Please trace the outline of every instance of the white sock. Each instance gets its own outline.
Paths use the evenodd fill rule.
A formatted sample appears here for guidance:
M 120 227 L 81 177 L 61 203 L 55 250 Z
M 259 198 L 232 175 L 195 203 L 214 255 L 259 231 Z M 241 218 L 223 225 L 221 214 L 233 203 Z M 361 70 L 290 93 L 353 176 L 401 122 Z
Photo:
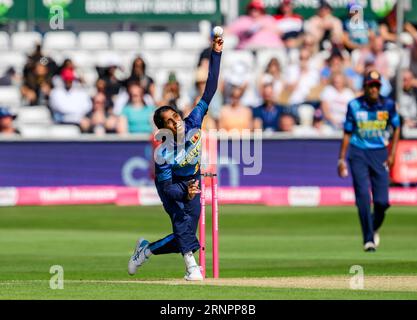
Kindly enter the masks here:
M 146 248 L 144 253 L 147 258 L 149 258 L 152 254 L 151 250 L 148 248 Z
M 190 252 L 188 252 L 183 255 L 186 266 L 186 267 L 188 271 L 198 266 L 196 262 L 193 254 L 191 250 Z

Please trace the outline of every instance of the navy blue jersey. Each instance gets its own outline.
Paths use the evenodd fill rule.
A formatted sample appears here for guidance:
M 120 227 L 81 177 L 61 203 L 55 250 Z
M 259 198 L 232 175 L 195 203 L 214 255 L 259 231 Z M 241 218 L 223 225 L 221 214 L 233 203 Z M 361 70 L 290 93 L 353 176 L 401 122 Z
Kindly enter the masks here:
M 156 185 L 169 197 L 178 200 L 183 200 L 187 193 L 186 184 L 181 182 L 188 180 L 199 172 L 201 157 L 202 142 L 201 135 L 201 127 L 204 117 L 208 111 L 208 107 L 214 95 L 217 88 L 221 57 L 221 54 L 212 50 L 210 58 L 208 79 L 207 80 L 205 90 L 201 99 L 194 108 L 190 115 L 184 119 L 185 131 L 185 140 L 183 146 L 178 146 L 174 140 L 170 139 L 173 145 L 158 148 L 157 153 L 157 157 L 159 160 L 155 162 Z M 160 159 L 166 160 L 163 163 Z
M 345 132 L 352 134 L 350 144 L 362 149 L 376 149 L 385 148 L 389 142 L 389 130 L 390 126 L 396 128 L 400 126 L 400 121 L 399 116 L 396 110 L 395 102 L 391 99 L 380 96 L 380 98 L 377 103 L 370 105 L 366 100 L 364 95 L 349 102 L 344 127 Z
M 201 125 L 208 108 L 207 104 L 202 98 L 188 117 L 184 119 L 185 129 L 185 143 L 183 147 L 179 147 L 174 143 L 170 146 L 171 148 L 159 148 L 157 158 L 166 160 L 163 164 L 156 163 L 155 171 L 156 177 L 158 182 L 167 180 L 173 177 L 185 177 L 195 175 L 199 169 L 201 157 L 201 148 L 202 144 L 201 135 Z

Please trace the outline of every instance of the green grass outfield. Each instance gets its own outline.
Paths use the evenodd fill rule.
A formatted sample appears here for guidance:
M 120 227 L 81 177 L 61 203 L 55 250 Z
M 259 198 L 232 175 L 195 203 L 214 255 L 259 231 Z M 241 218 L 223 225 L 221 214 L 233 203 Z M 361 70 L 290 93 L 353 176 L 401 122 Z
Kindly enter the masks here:
M 362 265 L 365 272 L 365 290 L 352 290 L 347 288 L 314 288 L 248 287 L 243 280 L 242 285 L 218 286 L 211 281 L 208 285 L 151 283 L 155 280 L 181 279 L 185 271 L 181 255 L 152 256 L 149 262 L 143 266 L 135 277 L 127 276 L 127 263 L 139 234 L 152 241 L 167 235 L 171 229 L 168 215 L 159 207 L 76 206 L 72 207 L 24 207 L 0 208 L 0 299 L 417 299 L 417 290 L 366 289 L 366 276 L 417 276 L 417 207 L 394 207 L 390 209 L 381 234 L 381 246 L 376 253 L 363 253 L 359 223 L 355 207 L 309 208 L 286 208 L 240 205 L 236 206 L 221 206 L 219 220 L 220 228 L 220 278 L 262 278 L 335 276 L 350 277 L 349 270 L 352 265 Z M 50 270 L 51 265 L 61 265 L 64 269 L 65 284 L 63 290 L 53 290 L 49 288 Z M 207 251 L 208 274 L 211 274 L 211 250 L 209 245 Z M 207 228 L 208 243 L 210 243 L 210 224 Z

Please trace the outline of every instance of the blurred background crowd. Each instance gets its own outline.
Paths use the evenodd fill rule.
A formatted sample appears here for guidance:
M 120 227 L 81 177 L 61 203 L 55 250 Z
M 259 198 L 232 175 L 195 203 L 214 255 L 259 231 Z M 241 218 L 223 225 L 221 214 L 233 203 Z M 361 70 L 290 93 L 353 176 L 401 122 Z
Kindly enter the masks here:
M 225 44 L 219 88 L 210 106 L 209 114 L 203 125 L 205 129 L 250 130 L 262 128 L 265 132 L 286 132 L 293 135 L 322 136 L 331 135 L 341 131 L 349 101 L 362 93 L 363 73 L 373 69 L 379 71 L 384 79 L 380 94 L 396 98 L 396 69 L 402 68 L 402 92 L 399 110 L 404 128 L 417 128 L 417 30 L 413 24 L 406 22 L 401 37 L 397 38 L 395 9 L 381 21 L 366 20 L 359 24 L 351 23 L 355 17 L 353 2 L 346 7 L 346 16 L 342 19 L 333 15 L 333 8 L 327 1 L 321 1 L 315 15 L 307 19 L 295 13 L 292 0 L 281 0 L 275 15 L 267 14 L 263 1 L 255 0 L 249 3 L 244 14 L 225 26 Z M 186 116 L 201 97 L 207 77 L 211 36 L 210 32 L 154 32 L 116 31 L 110 34 L 101 31 L 75 33 L 68 31 L 50 31 L 42 36 L 35 32 L 17 32 L 11 35 L 1 31 L 0 46 L 3 51 L 0 71 L 0 131 L 2 135 L 19 134 L 28 137 L 40 136 L 92 134 L 98 135 L 113 134 L 150 134 L 155 130 L 152 120 L 153 111 L 160 105 L 174 105 Z

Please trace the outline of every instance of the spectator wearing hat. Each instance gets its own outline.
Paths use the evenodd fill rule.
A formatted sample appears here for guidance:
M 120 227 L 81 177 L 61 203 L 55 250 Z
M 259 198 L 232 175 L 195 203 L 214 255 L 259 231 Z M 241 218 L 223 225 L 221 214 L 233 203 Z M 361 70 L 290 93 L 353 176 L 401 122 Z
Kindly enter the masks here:
M 18 130 L 14 128 L 14 126 L 13 122 L 16 118 L 16 115 L 12 113 L 6 108 L 4 107 L 0 107 L 0 136 L 13 135 L 20 134 Z
M 277 9 L 277 13 L 274 17 L 276 21 L 276 26 L 279 33 L 286 47 L 290 48 L 295 47 L 299 45 L 301 40 L 300 37 L 303 31 L 303 24 L 304 22 L 302 16 L 294 13 L 293 8 L 292 0 L 283 0 Z
M 241 98 L 243 94 L 242 88 L 238 87 L 233 87 L 231 92 L 230 103 L 222 107 L 219 118 L 219 129 L 223 129 L 228 131 L 232 131 L 234 130 L 242 132 L 244 130 L 252 130 L 252 112 L 249 107 L 246 106 L 241 103 Z
M 191 104 L 187 96 L 182 96 L 181 85 L 178 80 L 175 72 L 169 72 L 167 82 L 164 84 L 162 94 L 162 99 L 158 102 L 157 106 L 164 106 L 166 105 L 173 106 L 182 111 L 186 111 L 187 107 Z
M 308 25 L 306 28 L 312 34 L 316 37 L 316 41 L 320 42 L 320 48 L 325 50 L 326 46 L 326 41 L 332 44 L 338 45 L 342 44 L 343 36 L 343 27 L 341 22 L 338 18 L 333 15 L 333 10 L 330 4 L 326 1 L 321 0 L 319 6 L 317 13 L 307 21 Z
M 275 48 L 282 47 L 283 45 L 276 28 L 275 19 L 270 15 L 266 14 L 263 1 L 259 0 L 252 0 L 247 7 L 246 14 L 240 17 L 225 28 L 225 33 L 233 34 L 240 38 L 236 49 L 252 49 L 269 47 L 270 48 Z
M 74 71 L 69 68 L 64 68 L 61 73 L 61 77 L 64 83 L 64 87 L 55 88 L 51 91 L 49 105 L 52 111 L 54 119 L 57 123 L 68 124 L 73 124 L 80 125 L 81 120 L 91 111 L 92 107 L 91 99 L 84 88 L 73 86 L 73 83 L 75 79 Z

